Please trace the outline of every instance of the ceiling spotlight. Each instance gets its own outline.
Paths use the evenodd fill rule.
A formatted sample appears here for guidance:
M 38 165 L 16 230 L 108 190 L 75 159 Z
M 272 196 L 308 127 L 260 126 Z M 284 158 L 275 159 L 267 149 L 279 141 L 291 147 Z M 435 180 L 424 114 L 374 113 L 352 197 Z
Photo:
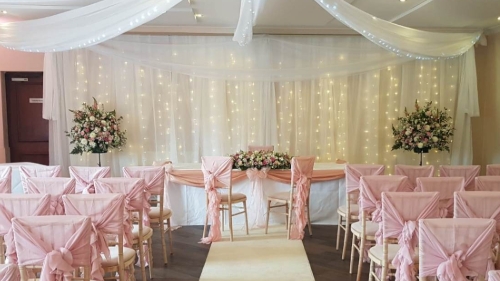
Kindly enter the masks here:
M 496 19 L 500 21 L 500 16 Z
M 2 11 L 3 14 L 7 14 L 7 11 L 5 10 Z
M 400 0 L 400 2 L 405 2 L 407 0 Z
M 194 14 L 195 19 L 200 18 L 204 15 L 201 14 Z

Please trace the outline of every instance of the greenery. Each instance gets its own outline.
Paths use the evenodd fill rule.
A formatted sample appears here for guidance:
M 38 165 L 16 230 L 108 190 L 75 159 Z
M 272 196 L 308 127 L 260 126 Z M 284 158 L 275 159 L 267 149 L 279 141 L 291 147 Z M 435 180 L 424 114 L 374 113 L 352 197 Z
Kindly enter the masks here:
M 291 169 L 291 159 L 292 157 L 285 153 L 270 151 L 246 151 L 239 150 L 241 151 L 229 156 L 233 158 L 233 168 L 236 169 L 245 170 L 251 168 L 255 168 L 260 169 L 264 168 L 277 169 Z

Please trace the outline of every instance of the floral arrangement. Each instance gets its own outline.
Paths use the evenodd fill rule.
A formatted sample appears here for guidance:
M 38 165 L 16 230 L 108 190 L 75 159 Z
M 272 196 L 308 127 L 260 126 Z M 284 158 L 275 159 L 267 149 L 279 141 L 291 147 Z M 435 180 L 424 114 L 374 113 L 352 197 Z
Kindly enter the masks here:
M 255 168 L 260 169 L 264 168 L 277 169 L 291 169 L 291 161 L 292 157 L 285 153 L 270 151 L 241 151 L 229 156 L 233 158 L 233 168 L 236 169 L 245 170 L 251 168 Z
M 396 140 L 391 150 L 401 149 L 408 150 L 412 150 L 416 152 L 424 152 L 434 148 L 443 151 L 451 151 L 449 146 L 454 129 L 452 126 L 451 118 L 448 114 L 447 109 L 441 110 L 434 106 L 432 106 L 432 102 L 428 102 L 422 107 L 419 106 L 417 101 L 415 101 L 415 112 L 409 113 L 405 110 L 405 116 L 398 118 L 398 123 L 397 127 L 392 126 L 393 135 Z
M 73 121 L 75 124 L 68 133 L 68 131 L 64 132 L 71 140 L 70 144 L 74 144 L 74 147 L 70 153 L 73 154 L 81 154 L 84 152 L 101 153 L 105 153 L 110 149 L 119 149 L 126 144 L 125 131 L 121 131 L 119 127 L 120 123 L 123 117 L 116 117 L 116 111 L 106 112 L 103 107 L 100 109 L 95 98 L 93 98 L 94 102 L 90 105 L 83 103 L 83 110 L 70 110 L 74 115 Z

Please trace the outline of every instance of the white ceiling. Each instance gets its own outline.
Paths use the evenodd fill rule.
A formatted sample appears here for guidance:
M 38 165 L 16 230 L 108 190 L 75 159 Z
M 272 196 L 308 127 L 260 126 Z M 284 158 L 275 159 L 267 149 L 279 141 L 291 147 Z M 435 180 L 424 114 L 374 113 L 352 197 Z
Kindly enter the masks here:
M 375 16 L 404 26 L 427 30 L 453 32 L 483 30 L 491 32 L 500 32 L 500 0 L 407 0 L 403 2 L 396 0 L 347 0 L 353 5 Z M 160 33 L 229 34 L 233 33 L 238 21 L 240 5 L 240 0 L 184 0 L 176 6 L 156 19 L 132 31 L 134 33 Z M 319 6 L 314 0 L 267 0 L 257 20 L 253 33 L 288 34 L 349 34 L 354 32 L 336 20 Z M 0 15 L 0 21 L 23 20 L 44 17 L 91 3 L 98 0 L 58 0 L 53 2 L 64 6 L 55 8 L 48 0 L 38 5 L 26 5 L 19 9 L 19 4 L 9 5 L 0 5 L 0 10 L 7 10 L 7 15 Z M 195 18 L 195 14 L 201 14 L 201 17 Z

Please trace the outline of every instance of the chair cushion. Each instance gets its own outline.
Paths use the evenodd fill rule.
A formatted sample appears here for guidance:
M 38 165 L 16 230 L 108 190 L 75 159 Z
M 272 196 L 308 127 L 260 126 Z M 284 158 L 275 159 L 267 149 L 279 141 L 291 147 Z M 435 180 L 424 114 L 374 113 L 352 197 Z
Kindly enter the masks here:
M 351 204 L 350 207 L 350 212 L 351 216 L 358 216 L 359 212 L 359 206 L 356 204 Z M 337 211 L 339 214 L 343 214 L 344 217 L 347 211 L 347 206 L 343 205 L 339 207 Z
M 379 228 L 379 224 L 374 222 L 368 221 L 366 223 L 365 235 L 368 236 L 375 236 L 375 234 L 378 230 Z M 351 229 L 352 233 L 358 235 L 358 236 L 361 235 L 362 225 L 360 221 L 359 221 L 352 224 L 351 225 Z
M 290 197 L 290 192 L 279 192 L 281 193 L 276 193 L 269 196 L 268 195 L 268 200 L 276 199 L 279 200 L 284 200 L 289 201 Z
M 375 245 L 369 249 L 369 254 L 372 259 L 379 264 L 383 261 L 383 245 Z M 391 263 L 400 247 L 398 244 L 389 244 L 388 247 L 388 260 L 389 264 Z M 418 248 L 417 250 L 416 248 L 413 256 L 412 259 L 414 263 L 418 263 L 419 258 L 418 254 L 419 254 Z
M 241 201 L 246 200 L 246 195 L 241 193 L 232 193 L 231 201 Z M 221 197 L 221 202 L 228 202 L 228 194 L 222 194 Z
M 107 260 L 104 255 L 101 254 L 102 260 L 101 266 L 104 267 L 110 267 L 117 266 L 118 264 L 118 247 L 116 246 L 112 246 L 114 247 L 109 247 L 111 259 Z M 123 256 L 124 262 L 131 260 L 131 259 L 135 259 L 136 253 L 136 251 L 130 248 L 123 247 Z
M 151 219 L 156 219 L 160 217 L 160 208 L 158 207 L 151 207 L 151 209 L 149 213 L 148 214 Z M 172 212 L 171 211 L 170 209 L 164 207 L 163 210 L 163 217 L 166 218 L 170 217 Z
M 153 230 L 152 228 L 147 226 L 143 226 L 143 237 L 148 237 L 151 235 L 152 235 Z M 132 229 L 133 239 L 137 239 L 139 235 L 139 225 L 135 224 L 134 224 Z

